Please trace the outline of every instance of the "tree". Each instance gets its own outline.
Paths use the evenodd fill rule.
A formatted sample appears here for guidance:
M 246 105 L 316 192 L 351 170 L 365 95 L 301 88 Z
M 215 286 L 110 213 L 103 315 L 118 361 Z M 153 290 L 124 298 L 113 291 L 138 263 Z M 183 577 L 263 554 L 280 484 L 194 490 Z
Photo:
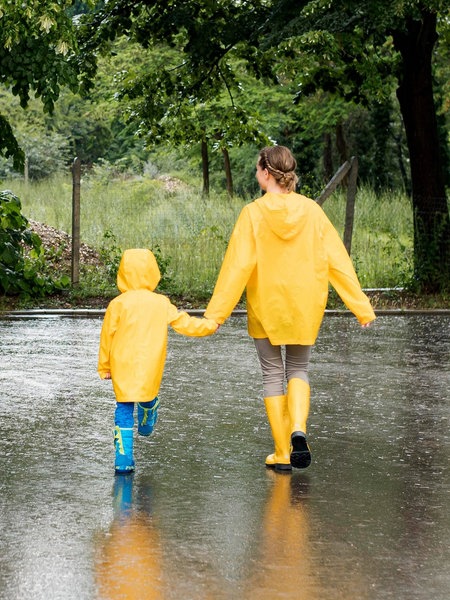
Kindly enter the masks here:
M 371 2 L 334 0 L 324 3 L 315 1 L 267 0 L 243 2 L 219 0 L 213 3 L 184 2 L 180 0 L 133 2 L 129 0 L 112 0 L 91 16 L 81 37 L 84 51 L 92 57 L 94 50 L 118 33 L 130 35 L 145 46 L 163 40 L 182 50 L 185 60 L 178 66 L 177 77 L 166 80 L 172 92 L 180 99 L 192 98 L 201 102 L 219 93 L 220 82 L 233 81 L 234 74 L 229 61 L 230 56 L 243 58 L 257 77 L 268 77 L 277 83 L 277 66 L 288 56 L 294 56 L 301 42 L 302 57 L 309 53 L 308 68 L 298 70 L 299 96 L 318 89 L 341 95 L 344 99 L 365 105 L 384 101 L 390 93 L 390 83 L 395 80 L 409 148 L 415 232 L 415 279 L 421 289 L 438 292 L 450 286 L 450 222 L 446 198 L 443 164 L 433 91 L 433 53 L 436 46 L 438 22 L 448 29 L 450 9 L 446 0 L 413 0 L 393 3 L 388 0 L 375 0 Z
M 261 33 L 259 50 L 267 53 L 277 47 L 279 52 L 292 54 L 297 45 L 316 59 L 299 76 L 299 99 L 318 89 L 341 95 L 345 99 L 366 106 L 374 107 L 386 101 L 390 92 L 390 82 L 395 79 L 397 87 L 397 96 L 405 129 L 410 161 L 414 223 L 414 255 L 415 284 L 424 291 L 435 292 L 450 288 L 450 221 L 446 195 L 444 169 L 445 143 L 439 132 L 433 82 L 433 69 L 438 37 L 438 25 L 447 33 L 450 27 L 450 6 L 443 0 L 415 0 L 393 3 L 387 0 L 374 0 L 370 2 L 336 0 L 324 3 L 312 2 L 292 3 L 287 0 L 269 3 L 274 10 L 269 26 Z
M 11 89 L 13 94 L 19 97 L 22 108 L 27 108 L 31 92 L 41 99 L 45 112 L 51 112 L 60 93 L 61 86 L 68 85 L 74 90 L 78 90 L 77 70 L 73 52 L 76 48 L 73 23 L 67 12 L 68 8 L 73 4 L 72 0 L 65 0 L 58 2 L 51 0 L 29 0 L 25 2 L 13 2 L 3 3 L 0 7 L 0 83 Z M 15 168 L 23 167 L 24 155 L 15 137 L 7 117 L 0 114 L 0 154 L 14 159 Z
M 182 67 L 191 75 L 187 78 L 180 77 L 179 94 L 200 98 L 215 89 L 222 78 L 232 79 L 227 58 L 230 54 L 244 58 L 256 76 L 276 77 L 280 58 L 295 54 L 301 42 L 302 56 L 309 51 L 308 74 L 299 69 L 298 80 L 301 94 L 307 93 L 307 87 L 340 94 L 345 99 L 364 104 L 382 101 L 390 91 L 389 83 L 396 80 L 398 88 L 397 94 L 405 128 L 410 158 L 415 235 L 414 239 L 415 279 L 420 288 L 432 292 L 447 288 L 450 284 L 450 224 L 433 89 L 433 54 L 436 48 L 438 23 L 444 30 L 449 28 L 450 7 L 445 0 L 403 0 L 393 3 L 389 0 L 374 0 L 370 2 L 334 0 L 325 3 L 313 1 L 295 2 L 285 0 L 238 2 L 224 0 L 210 3 L 172 1 L 134 2 L 116 0 L 108 4 L 95 21 L 97 41 L 103 36 L 110 36 L 115 28 L 133 32 L 137 40 L 144 44 L 163 39 L 181 48 L 185 57 Z
M 40 179 L 48 176 L 53 173 L 63 170 L 73 156 L 70 150 L 70 137 L 60 133 L 47 123 L 40 102 L 31 97 L 26 111 L 20 107 L 18 98 L 13 96 L 9 90 L 0 90 L 0 112 L 8 112 L 9 122 L 14 131 L 14 135 L 26 157 L 24 173 L 26 179 Z M 0 178 L 19 176 L 18 172 L 13 169 L 13 160 L 0 157 Z
M 420 14 L 407 16 L 404 26 L 393 28 L 392 33 L 395 47 L 401 55 L 401 67 L 397 94 L 404 122 L 410 156 L 414 221 L 415 277 L 421 286 L 432 291 L 437 291 L 450 283 L 450 224 L 445 187 L 445 180 L 440 139 L 433 93 L 432 53 L 437 39 L 437 14 L 421 5 Z
M 108 52 L 111 48 L 111 41 L 123 36 L 142 45 L 146 50 L 150 47 L 158 49 L 159 54 L 150 53 L 148 64 L 139 72 L 132 66 L 126 71 L 119 96 L 130 101 L 129 113 L 139 122 L 138 132 L 151 144 L 162 142 L 187 146 L 198 145 L 201 149 L 203 169 L 204 193 L 209 191 L 209 146 L 223 154 L 228 193 L 232 194 L 232 179 L 228 150 L 247 142 L 268 142 L 258 125 L 256 114 L 235 102 L 235 95 L 239 95 L 239 82 L 234 71 L 225 62 L 211 67 L 200 62 L 194 66 L 186 61 L 186 52 L 195 54 L 195 46 L 199 43 L 203 49 L 213 44 L 216 49 L 214 27 L 220 35 L 233 9 L 233 3 L 223 1 L 210 4 L 180 2 L 175 5 L 157 2 L 133 2 L 120 0 L 107 3 L 82 20 L 79 38 L 86 76 L 84 83 L 90 90 L 97 67 L 97 52 L 99 48 Z M 193 37 L 208 16 L 213 14 L 215 18 L 209 32 L 203 31 L 201 40 Z M 240 20 L 247 34 L 253 29 L 247 15 Z M 177 24 L 173 28 L 173 18 Z

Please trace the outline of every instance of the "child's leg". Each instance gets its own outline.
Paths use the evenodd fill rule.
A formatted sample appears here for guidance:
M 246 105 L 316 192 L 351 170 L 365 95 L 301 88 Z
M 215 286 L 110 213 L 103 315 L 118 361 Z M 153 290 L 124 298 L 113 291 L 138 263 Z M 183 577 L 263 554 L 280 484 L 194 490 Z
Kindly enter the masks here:
M 159 400 L 156 396 L 152 401 L 143 403 L 138 403 L 138 433 L 144 436 L 148 436 L 152 433 L 158 417 L 158 413 L 157 410 L 159 406 Z
M 133 451 L 134 403 L 130 402 L 116 402 L 115 419 L 114 441 L 115 445 L 115 470 L 116 474 L 121 474 L 133 472 L 135 465 L 133 457 Z

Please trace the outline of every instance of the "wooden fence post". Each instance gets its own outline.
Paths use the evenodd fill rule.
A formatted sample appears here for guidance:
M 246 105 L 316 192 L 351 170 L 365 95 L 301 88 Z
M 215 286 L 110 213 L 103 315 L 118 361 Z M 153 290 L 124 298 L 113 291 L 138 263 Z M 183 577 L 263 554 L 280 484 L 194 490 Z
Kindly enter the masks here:
M 77 285 L 79 281 L 80 243 L 80 193 L 81 171 L 81 161 L 77 156 L 74 160 L 72 167 L 72 266 L 71 276 L 72 286 Z
M 322 206 L 325 201 L 334 191 L 349 172 L 349 177 L 347 191 L 347 195 L 346 210 L 344 232 L 344 237 L 343 241 L 349 255 L 351 250 L 352 237 L 354 220 L 354 214 L 357 185 L 358 167 L 358 159 L 354 156 L 343 164 L 338 170 L 315 201 Z
M 25 185 L 28 185 L 29 181 L 29 160 L 27 155 L 25 156 L 24 165 L 24 179 Z
M 335 190 L 347 174 L 351 167 L 351 161 L 346 161 L 338 170 L 329 182 L 316 200 L 316 201 L 321 207 L 325 201 Z

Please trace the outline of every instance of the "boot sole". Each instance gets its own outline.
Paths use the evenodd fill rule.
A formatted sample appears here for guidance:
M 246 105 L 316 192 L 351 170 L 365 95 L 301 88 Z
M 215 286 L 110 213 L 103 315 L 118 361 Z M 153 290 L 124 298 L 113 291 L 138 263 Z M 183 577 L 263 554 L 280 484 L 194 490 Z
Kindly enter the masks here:
M 311 455 L 305 436 L 296 434 L 298 435 L 293 434 L 291 437 L 292 448 L 293 448 L 290 456 L 290 460 L 292 467 L 300 469 L 304 469 L 310 466 L 312 460 Z
M 285 464 L 278 463 L 271 465 L 269 464 L 265 464 L 266 468 L 279 472 L 291 472 L 292 468 L 291 464 Z
M 144 430 L 140 430 L 138 427 L 138 434 L 141 436 L 146 437 L 150 436 L 153 432 L 153 427 L 150 431 Z
M 134 473 L 135 469 L 134 467 L 126 469 L 122 468 L 115 468 L 115 475 L 124 475 Z

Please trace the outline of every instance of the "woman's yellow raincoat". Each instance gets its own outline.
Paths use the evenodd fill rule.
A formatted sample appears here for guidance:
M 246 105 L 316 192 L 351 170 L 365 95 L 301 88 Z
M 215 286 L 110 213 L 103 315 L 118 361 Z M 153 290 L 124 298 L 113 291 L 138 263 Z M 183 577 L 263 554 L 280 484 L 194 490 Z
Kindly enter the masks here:
M 101 331 L 98 370 L 99 375 L 103 378 L 110 372 L 117 402 L 145 402 L 153 400 L 158 393 L 162 379 L 166 356 L 168 332 L 168 324 L 180 334 L 199 337 L 210 335 L 216 331 L 217 325 L 214 321 L 190 316 L 185 312 L 179 312 L 166 296 L 153 292 L 160 279 L 160 272 L 154 255 L 148 249 L 131 249 L 125 251 L 120 264 L 117 277 L 117 284 L 121 294 L 111 301 L 106 311 Z
M 205 312 L 205 316 L 221 324 L 228 318 L 246 288 L 249 335 L 254 338 L 268 338 L 273 345 L 297 344 L 313 345 L 318 335 L 327 301 L 329 283 L 331 283 L 343 301 L 363 325 L 375 319 L 375 315 L 367 297 L 362 291 L 350 258 L 337 232 L 321 208 L 315 201 L 294 192 L 284 194 L 268 193 L 243 208 L 232 233 L 213 295 Z

